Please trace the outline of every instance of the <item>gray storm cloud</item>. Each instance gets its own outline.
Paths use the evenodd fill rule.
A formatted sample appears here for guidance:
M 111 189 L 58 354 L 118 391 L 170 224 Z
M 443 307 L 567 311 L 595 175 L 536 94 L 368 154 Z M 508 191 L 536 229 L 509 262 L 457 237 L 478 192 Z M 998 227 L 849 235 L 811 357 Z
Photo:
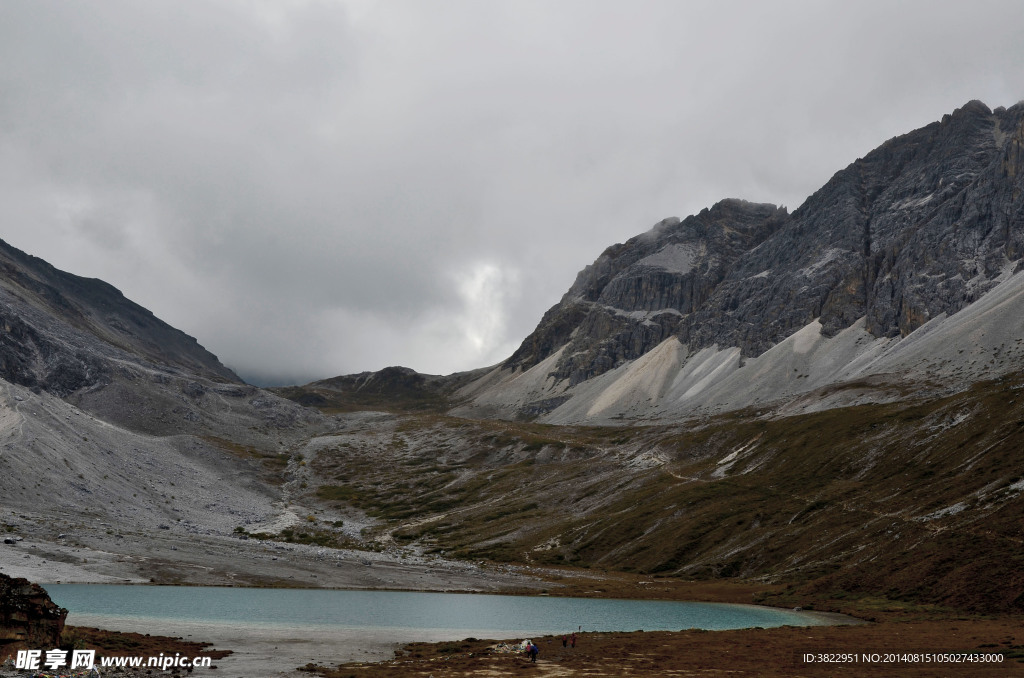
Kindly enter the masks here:
M 1016 2 L 930 3 L 726 2 L 435 2 L 24 1 L 0 3 L 0 237 L 72 273 L 101 278 L 195 337 L 244 377 L 262 383 L 293 383 L 398 363 L 439 374 L 491 364 L 507 356 L 603 247 L 642 232 L 665 216 L 691 214 L 726 196 L 797 206 L 836 171 L 889 138 L 936 119 L 972 98 L 1007 106 L 1024 97 L 1024 5 Z

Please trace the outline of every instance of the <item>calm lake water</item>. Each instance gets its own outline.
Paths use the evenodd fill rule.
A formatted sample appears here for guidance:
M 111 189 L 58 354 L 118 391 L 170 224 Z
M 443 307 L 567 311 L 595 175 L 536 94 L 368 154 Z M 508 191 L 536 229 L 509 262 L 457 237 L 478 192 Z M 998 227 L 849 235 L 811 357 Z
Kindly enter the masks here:
M 713 630 L 790 625 L 808 626 L 824 623 L 805 613 L 743 605 L 651 601 L 379 591 L 143 586 L 80 584 L 45 584 L 53 600 L 70 611 L 68 621 L 102 618 L 137 619 L 141 630 L 148 620 L 205 624 L 227 624 L 269 628 L 276 627 L 330 629 L 450 629 L 471 630 L 476 637 L 510 637 L 567 632 L 581 626 L 586 631 L 676 630 L 694 628 Z

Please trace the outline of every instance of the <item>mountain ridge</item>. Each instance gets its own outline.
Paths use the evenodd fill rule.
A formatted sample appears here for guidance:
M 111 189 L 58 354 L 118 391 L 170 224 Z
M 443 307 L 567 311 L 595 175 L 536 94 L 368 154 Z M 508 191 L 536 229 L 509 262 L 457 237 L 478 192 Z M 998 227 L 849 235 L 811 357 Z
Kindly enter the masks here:
M 119 290 L 102 280 L 86 278 L 59 270 L 40 258 L 27 254 L 0 239 L 0 313 L 6 306 L 5 323 L 19 326 L 22 339 L 30 339 L 36 350 L 13 355 L 10 343 L 0 365 L 0 376 L 21 385 L 49 387 L 65 394 L 96 382 L 101 368 L 82 356 L 62 348 L 60 332 L 35 311 L 61 320 L 73 329 L 114 348 L 141 356 L 155 363 L 170 365 L 220 381 L 241 383 L 241 379 L 193 338 L 162 321 L 150 311 L 126 298 Z M 48 380 L 57 354 L 65 354 L 55 362 L 64 367 L 65 377 Z M 30 326 L 20 321 L 28 316 L 36 319 Z

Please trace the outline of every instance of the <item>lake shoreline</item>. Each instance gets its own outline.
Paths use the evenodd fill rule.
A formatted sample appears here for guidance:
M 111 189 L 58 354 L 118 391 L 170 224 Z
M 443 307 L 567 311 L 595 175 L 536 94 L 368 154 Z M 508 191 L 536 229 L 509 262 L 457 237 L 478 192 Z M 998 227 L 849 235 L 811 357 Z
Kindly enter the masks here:
M 196 621 L 170 618 L 71 613 L 68 623 L 75 626 L 92 626 L 116 631 L 137 632 L 211 643 L 217 650 L 230 650 L 232 655 L 220 661 L 221 676 L 298 676 L 296 668 L 310 664 L 326 666 L 355 662 L 360 664 L 386 662 L 394 659 L 396 650 L 410 643 L 450 643 L 473 637 L 529 637 L 550 635 L 550 631 L 511 630 L 497 631 L 485 623 L 469 624 L 462 628 L 384 628 L 368 627 L 356 629 L 325 625 L 321 628 L 307 624 L 297 628 L 288 625 L 302 623 L 293 618 L 282 618 L 278 626 L 266 627 L 251 623 L 243 625 L 224 620 Z M 752 626 L 800 623 L 808 628 L 817 624 L 861 623 L 856 619 L 810 611 L 795 612 L 789 609 L 745 603 L 716 603 L 714 608 L 728 609 L 729 615 L 747 607 L 760 621 L 747 622 Z M 593 604 L 613 603 L 612 608 L 633 602 L 641 604 L 679 601 L 656 601 L 648 597 L 630 600 L 612 598 L 595 600 L 595 596 L 566 598 L 560 595 L 531 597 L 545 609 L 566 600 L 588 601 Z M 565 621 L 553 624 L 542 615 L 534 622 L 543 626 L 573 630 L 576 621 L 591 619 L 588 612 L 573 613 L 573 622 Z M 336 608 L 365 606 L 367 590 L 337 591 L 356 594 L 355 599 L 364 603 L 330 603 Z M 64 596 L 73 589 L 107 588 L 102 585 L 64 587 Z M 241 587 L 203 587 L 220 589 L 229 596 Z M 277 591 L 256 588 L 268 592 L 267 602 L 280 598 Z M 647 625 L 640 621 L 621 625 L 630 630 Z M 61 604 L 61 587 L 57 585 L 55 599 Z M 671 629 L 687 628 L 687 624 L 669 625 Z M 527 602 L 522 595 L 509 598 Z M 648 611 L 642 618 L 652 621 Z M 122 590 L 146 588 L 133 586 Z M 470 596 L 478 600 L 485 596 Z
M 624 666 L 632 667 L 638 676 L 666 672 L 682 675 L 716 669 L 738 676 L 765 676 L 822 675 L 822 667 L 811 667 L 797 659 L 806 652 L 973 651 L 1006 652 L 1006 663 L 941 673 L 949 666 L 898 667 L 899 675 L 949 675 L 953 676 L 1024 675 L 1024 664 L 1018 663 L 1024 643 L 1017 618 L 991 618 L 894 601 L 817 599 L 799 595 L 787 587 L 754 582 L 722 581 L 684 581 L 622 573 L 583 572 L 579 578 L 567 569 L 547 568 L 547 589 L 504 592 L 521 596 L 550 597 L 603 597 L 655 600 L 695 599 L 785 610 L 790 608 L 754 604 L 752 600 L 784 601 L 819 608 L 800 611 L 825 623 L 847 622 L 841 626 L 789 627 L 714 631 L 583 632 L 576 653 L 563 652 L 558 636 L 536 636 L 543 653 L 535 666 L 525 666 L 525 658 L 512 654 L 493 654 L 486 648 L 501 641 L 520 642 L 522 638 L 496 638 L 492 641 L 465 641 L 482 635 L 467 629 L 465 637 L 431 642 L 425 639 L 404 642 L 382 636 L 340 639 L 331 635 L 284 639 L 276 644 L 244 632 L 233 636 L 199 628 L 179 629 L 188 640 L 213 641 L 218 649 L 233 650 L 232 656 L 219 661 L 217 675 L 229 678 L 298 678 L 312 674 L 297 669 L 313 663 L 324 678 L 338 676 L 368 678 L 399 675 L 428 677 L 443 662 L 446 675 L 455 678 L 485 675 L 504 675 L 528 668 L 539 676 L 560 675 L 620 676 Z M 843 665 L 844 676 L 879 676 L 879 666 Z M 141 631 L 159 632 L 147 624 Z M 536 577 L 540 568 L 529 570 Z

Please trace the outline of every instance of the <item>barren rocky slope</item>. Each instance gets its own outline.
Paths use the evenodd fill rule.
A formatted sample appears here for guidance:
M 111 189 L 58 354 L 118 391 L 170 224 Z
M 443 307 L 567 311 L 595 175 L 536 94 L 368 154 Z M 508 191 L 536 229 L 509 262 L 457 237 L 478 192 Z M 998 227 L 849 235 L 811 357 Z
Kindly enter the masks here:
M 309 437 L 351 425 L 242 382 L 192 338 L 167 325 L 102 281 L 79 278 L 0 242 L 0 531 L 8 542 L 0 546 L 0 572 L 39 581 L 147 581 L 216 584 L 302 584 L 312 586 L 484 589 L 503 583 L 523 584 L 523 577 L 482 574 L 477 567 L 394 550 L 368 550 L 359 529 L 375 522 L 355 511 L 317 526 L 332 537 L 331 545 L 351 548 L 329 551 L 322 544 L 280 537 L 280 543 L 246 539 L 245 530 L 270 531 L 276 536 L 296 526 L 313 525 L 323 509 L 294 502 L 300 460 L 295 453 Z
M 107 283 L 63 272 L 0 241 L 0 377 L 5 382 L 30 389 L 33 393 L 54 395 L 101 419 L 141 433 L 172 435 L 185 433 L 220 435 L 230 431 L 234 437 L 252 428 L 255 432 L 315 424 L 319 416 L 267 392 L 248 386 L 191 337 L 159 320 L 149 311 L 131 301 Z

